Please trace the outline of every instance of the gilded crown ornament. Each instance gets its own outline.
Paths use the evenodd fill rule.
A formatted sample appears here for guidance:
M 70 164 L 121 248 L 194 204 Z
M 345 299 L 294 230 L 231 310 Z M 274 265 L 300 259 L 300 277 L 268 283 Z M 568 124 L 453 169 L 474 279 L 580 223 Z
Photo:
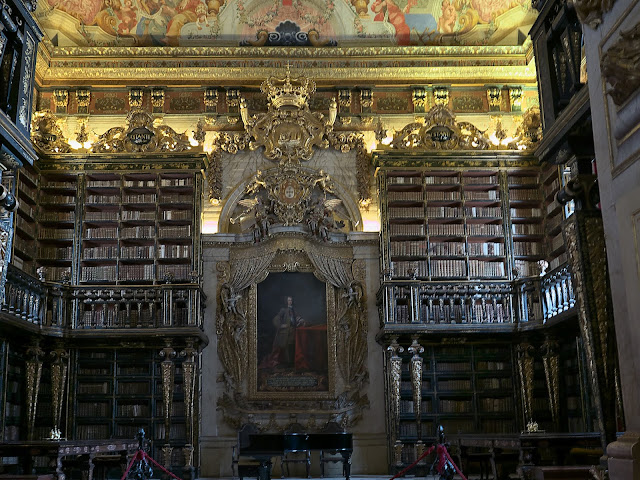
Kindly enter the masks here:
M 316 85 L 314 81 L 305 77 L 296 77 L 292 78 L 289 65 L 287 65 L 287 71 L 284 79 L 280 79 L 273 76 L 270 77 L 262 83 L 261 90 L 267 97 L 270 107 L 274 109 L 279 109 L 285 107 L 293 107 L 301 109 L 308 105 L 308 101 L 310 97 L 316 90 Z
M 313 147 L 329 148 L 328 136 L 332 131 L 337 114 L 337 105 L 335 100 L 331 103 L 328 120 L 320 112 L 311 112 L 308 104 L 309 98 L 315 91 L 315 82 L 305 77 L 292 77 L 288 65 L 285 79 L 270 77 L 262 84 L 261 89 L 267 96 L 269 105 L 267 113 L 250 116 L 245 98 L 240 100 L 240 112 L 249 140 L 250 149 L 265 148 L 265 156 L 269 159 L 284 164 L 297 164 L 301 161 L 308 161 L 313 156 Z

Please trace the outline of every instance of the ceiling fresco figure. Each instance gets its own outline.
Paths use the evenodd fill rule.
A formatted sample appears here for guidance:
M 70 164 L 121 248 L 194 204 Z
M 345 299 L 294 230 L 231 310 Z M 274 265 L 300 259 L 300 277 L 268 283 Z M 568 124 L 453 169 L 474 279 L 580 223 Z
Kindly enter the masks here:
M 220 0 L 40 0 L 36 16 L 58 46 L 106 45 L 137 46 L 203 46 L 276 45 L 283 37 L 283 25 L 287 25 L 286 31 L 299 32 L 311 46 L 420 45 L 520 45 L 536 15 L 527 0 Z

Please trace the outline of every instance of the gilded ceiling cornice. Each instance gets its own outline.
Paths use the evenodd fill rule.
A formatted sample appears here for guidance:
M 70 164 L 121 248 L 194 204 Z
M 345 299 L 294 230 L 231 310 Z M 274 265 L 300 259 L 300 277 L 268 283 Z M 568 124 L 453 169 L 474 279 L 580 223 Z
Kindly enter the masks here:
M 286 62 L 290 63 L 292 68 L 314 78 L 319 85 L 326 85 L 368 82 L 395 84 L 404 82 L 408 84 L 461 81 L 465 83 L 535 83 L 536 77 L 531 52 L 531 41 L 519 46 L 464 46 L 321 48 L 263 47 L 162 47 L 43 47 L 50 55 L 42 54 L 38 72 L 41 85 L 60 85 L 75 82 L 95 85 L 136 82 L 147 84 L 181 82 L 201 85 L 204 79 L 215 78 L 216 85 L 258 85 L 268 76 L 280 74 Z
M 515 46 L 375 46 L 318 48 L 294 47 L 82 47 L 52 47 L 52 58 L 65 57 L 125 57 L 167 57 L 184 59 L 189 57 L 259 58 L 263 59 L 276 58 L 289 58 L 293 59 L 310 58 L 359 57 L 367 58 L 375 55 L 375 61 L 385 56 L 396 59 L 400 57 L 449 56 L 454 57 L 484 55 L 488 57 L 510 55 L 520 56 L 526 54 L 529 49 L 531 41 L 527 41 L 523 45 Z
M 186 82 L 194 84 L 239 85 L 237 84 L 259 85 L 265 77 L 276 75 L 283 70 L 280 64 L 268 67 L 247 65 L 242 67 L 216 66 L 204 67 L 167 66 L 154 68 L 154 65 L 140 66 L 103 66 L 106 62 L 97 67 L 79 62 L 71 62 L 64 65 L 54 65 L 44 74 L 42 85 L 57 85 L 75 82 L 90 83 L 94 85 L 113 85 L 118 82 L 129 84 L 135 82 L 166 85 L 173 82 Z M 535 69 L 528 66 L 500 66 L 485 64 L 460 65 L 457 61 L 455 65 L 439 66 L 434 64 L 406 67 L 388 65 L 383 67 L 325 66 L 302 68 L 305 74 L 314 78 L 319 85 L 327 85 L 366 82 L 398 85 L 404 83 L 410 84 L 439 83 L 445 82 L 484 83 L 488 82 L 520 84 L 535 83 Z M 129 60 L 129 64 L 138 63 Z

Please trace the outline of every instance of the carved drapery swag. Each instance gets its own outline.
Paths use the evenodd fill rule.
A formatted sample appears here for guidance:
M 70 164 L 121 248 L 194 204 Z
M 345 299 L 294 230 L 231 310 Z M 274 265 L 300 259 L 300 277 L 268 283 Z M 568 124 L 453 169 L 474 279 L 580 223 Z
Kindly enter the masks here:
M 365 330 L 366 322 L 361 305 L 363 291 L 361 283 L 355 281 L 352 269 L 352 260 L 329 257 L 313 252 L 306 253 L 323 280 L 337 288 L 342 292 L 337 298 L 338 323 L 336 345 L 339 369 L 345 381 L 349 383 L 356 381 L 364 374 L 364 360 L 367 347 Z
M 640 22 L 628 31 L 621 32 L 620 37 L 616 43 L 612 46 L 602 55 L 601 64 L 601 70 L 604 78 L 609 86 L 607 92 L 612 98 L 615 104 L 620 107 L 640 89 Z
M 250 261 L 233 261 L 228 267 L 229 272 L 224 269 L 220 271 L 221 286 L 220 291 L 221 306 L 216 328 L 219 339 L 218 346 L 218 354 L 227 374 L 229 383 L 236 386 L 242 383 L 247 366 L 246 306 L 247 302 L 246 289 L 263 276 L 276 254 L 275 251 L 258 256 Z

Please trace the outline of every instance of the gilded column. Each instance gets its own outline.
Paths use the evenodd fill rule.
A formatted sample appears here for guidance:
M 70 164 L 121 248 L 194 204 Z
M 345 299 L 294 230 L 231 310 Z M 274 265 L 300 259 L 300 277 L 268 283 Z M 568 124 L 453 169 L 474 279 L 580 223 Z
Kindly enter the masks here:
M 173 359 L 176 354 L 172 347 L 168 345 L 161 350 L 159 354 L 164 359 L 161 363 L 162 393 L 164 409 L 164 423 L 165 433 L 164 438 L 165 442 L 165 446 L 169 446 L 171 421 L 171 413 L 174 388 L 175 370 Z
M 518 365 L 521 387 L 523 406 L 525 421 L 529 424 L 533 424 L 533 385 L 534 367 L 533 346 L 527 342 L 523 342 L 517 346 L 518 356 Z
M 404 351 L 404 347 L 398 344 L 397 338 L 393 338 L 387 348 L 388 366 L 388 389 L 390 438 L 394 453 L 394 464 L 399 465 L 402 463 L 401 458 L 402 445 L 397 441 L 399 425 L 400 405 L 401 372 L 402 366 L 402 358 L 398 355 Z
M 184 448 L 185 468 L 185 473 L 190 472 L 193 477 L 194 461 L 193 457 L 194 453 L 195 434 L 194 430 L 195 420 L 195 391 L 197 375 L 197 351 L 194 347 L 192 342 L 188 342 L 187 347 L 179 353 L 184 359 L 182 363 L 183 377 L 183 385 L 185 409 L 186 435 L 187 443 Z
M 557 431 L 559 431 L 559 366 L 558 343 L 554 338 L 547 336 L 542 346 L 543 354 L 543 363 L 548 393 L 550 409 L 552 414 L 552 419 Z
M 33 441 L 34 435 L 35 421 L 39 389 L 42 371 L 42 356 L 45 354 L 39 345 L 39 340 L 36 343 L 27 349 L 27 356 L 29 357 L 26 361 L 26 378 L 27 400 L 28 439 Z
M 417 427 L 418 444 L 421 444 L 422 435 L 421 412 L 422 388 L 422 382 L 423 360 L 420 354 L 424 352 L 424 348 L 419 344 L 417 337 L 413 337 L 411 346 L 407 349 L 412 355 L 410 366 L 410 370 L 412 387 L 414 410 Z
M 67 386 L 68 364 L 69 353 L 60 346 L 49 353 L 53 359 L 51 366 L 51 380 L 52 404 L 54 427 L 55 430 L 61 430 L 60 428 L 64 422 L 62 420 L 62 410 Z
M 597 431 L 603 432 L 606 444 L 616 439 L 616 392 L 617 352 L 608 274 L 603 224 L 600 213 L 596 211 L 577 210 L 563 222 L 563 233 L 567 248 L 574 285 L 580 330 L 585 348 L 593 398 L 597 414 Z

